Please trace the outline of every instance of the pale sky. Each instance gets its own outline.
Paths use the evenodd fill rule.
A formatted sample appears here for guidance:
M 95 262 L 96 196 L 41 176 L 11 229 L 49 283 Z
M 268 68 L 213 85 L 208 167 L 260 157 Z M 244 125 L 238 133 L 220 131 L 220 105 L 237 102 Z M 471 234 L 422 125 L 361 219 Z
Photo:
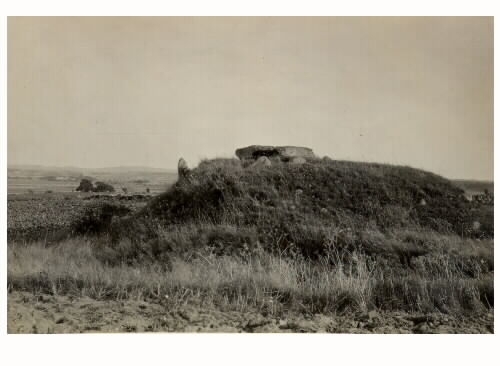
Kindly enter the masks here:
M 424 169 L 452 178 L 493 179 L 493 18 L 132 18 L 10 18 L 8 22 L 8 164 L 31 164 L 90 167 L 139 165 L 175 169 L 179 157 L 184 157 L 192 167 L 202 158 L 233 156 L 235 148 L 256 144 L 309 146 L 320 156 L 327 155 L 334 159 L 402 164 Z

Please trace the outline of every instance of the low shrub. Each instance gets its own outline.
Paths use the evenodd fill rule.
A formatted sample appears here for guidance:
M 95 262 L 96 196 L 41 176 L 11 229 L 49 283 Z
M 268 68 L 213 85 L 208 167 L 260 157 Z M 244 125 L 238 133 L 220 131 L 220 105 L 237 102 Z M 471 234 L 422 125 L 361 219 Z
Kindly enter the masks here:
M 79 185 L 76 189 L 76 191 L 89 192 L 114 192 L 115 190 L 113 186 L 109 184 L 104 182 L 98 181 L 94 185 L 90 179 L 86 178 L 82 179 Z
M 95 186 L 92 191 L 95 192 L 115 192 L 115 191 L 114 187 L 109 184 L 103 182 L 97 181 L 95 184 Z
M 81 216 L 74 220 L 71 225 L 71 231 L 77 235 L 89 235 L 105 233 L 109 231 L 114 217 L 120 217 L 129 214 L 131 211 L 127 206 L 105 203 L 101 204 L 95 205 L 86 208 Z
M 94 188 L 93 184 L 92 184 L 91 180 L 85 178 L 81 180 L 79 185 L 76 189 L 76 191 L 88 192 L 92 192 Z

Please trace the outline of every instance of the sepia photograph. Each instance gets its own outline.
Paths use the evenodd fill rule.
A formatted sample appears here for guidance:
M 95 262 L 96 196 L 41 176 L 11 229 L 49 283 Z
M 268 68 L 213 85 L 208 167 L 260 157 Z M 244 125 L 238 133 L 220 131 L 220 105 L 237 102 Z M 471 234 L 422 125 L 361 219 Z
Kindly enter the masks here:
M 7 334 L 116 333 L 280 333 L 394 334 L 493 334 L 494 324 L 494 16 L 468 17 L 214 16 L 105 17 L 90 16 L 8 16 L 7 21 L 7 215 L 6 236 Z

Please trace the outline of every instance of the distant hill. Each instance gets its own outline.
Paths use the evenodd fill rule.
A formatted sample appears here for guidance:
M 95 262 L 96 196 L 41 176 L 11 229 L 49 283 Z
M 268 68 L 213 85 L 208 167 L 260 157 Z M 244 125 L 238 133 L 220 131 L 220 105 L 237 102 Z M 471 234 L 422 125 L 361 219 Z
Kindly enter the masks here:
M 93 168 L 82 169 L 85 171 L 103 172 L 112 173 L 133 173 L 137 172 L 156 173 L 174 173 L 177 171 L 174 169 L 170 169 L 158 168 L 139 166 L 118 166 L 116 167 Z

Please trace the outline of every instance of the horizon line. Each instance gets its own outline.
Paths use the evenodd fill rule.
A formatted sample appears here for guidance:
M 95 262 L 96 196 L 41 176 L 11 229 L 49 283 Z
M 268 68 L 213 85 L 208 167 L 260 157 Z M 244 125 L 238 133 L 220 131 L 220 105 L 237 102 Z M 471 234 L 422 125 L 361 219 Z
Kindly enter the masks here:
M 89 170 L 96 170 L 119 169 L 123 169 L 132 168 L 139 169 L 160 170 L 166 172 L 177 172 L 177 168 L 162 168 L 144 165 L 119 165 L 100 167 L 84 167 L 72 165 L 60 165 L 62 166 L 55 165 L 33 164 L 26 164 L 7 164 L 7 168 L 26 168 L 30 167 L 34 168 L 59 169 Z M 434 174 L 438 174 L 447 179 L 457 181 L 462 180 L 466 181 L 489 182 L 494 182 L 494 177 L 490 179 L 486 178 L 448 177 L 439 173 L 420 168 L 416 168 L 408 165 L 406 165 L 415 169 L 424 170 Z M 375 162 L 369 162 L 367 161 L 363 163 L 385 164 L 392 165 L 400 165 L 398 164 L 394 164 Z

